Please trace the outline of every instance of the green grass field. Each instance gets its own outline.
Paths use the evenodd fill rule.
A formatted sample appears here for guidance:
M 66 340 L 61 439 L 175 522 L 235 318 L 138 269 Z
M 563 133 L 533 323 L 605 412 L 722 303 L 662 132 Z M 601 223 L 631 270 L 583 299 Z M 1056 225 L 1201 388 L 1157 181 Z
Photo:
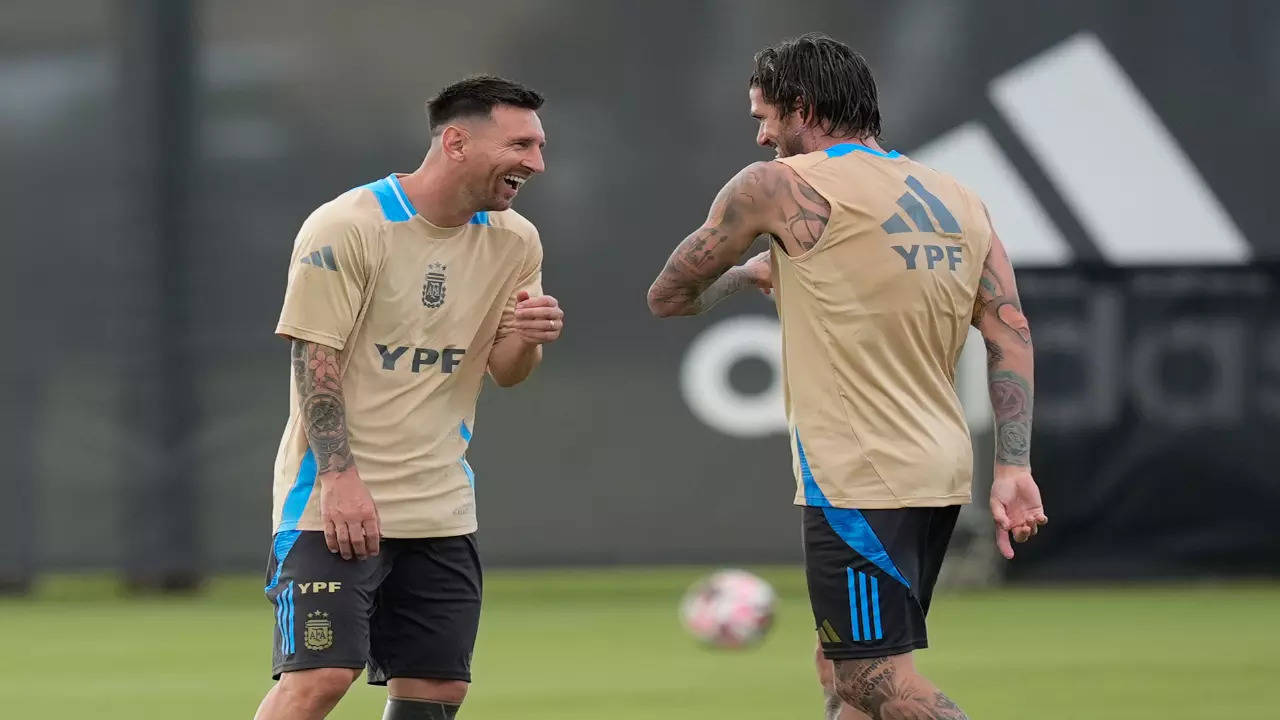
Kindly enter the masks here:
M 919 654 L 920 666 L 975 719 L 1182 718 L 1280 718 L 1280 584 L 1240 584 L 1068 589 L 1020 589 L 940 594 L 930 617 L 932 649 Z M 679 595 L 702 571 L 690 569 L 491 572 L 487 579 L 485 612 L 475 660 L 476 682 L 461 717 L 472 719 L 571 720 L 821 718 L 821 699 L 811 667 L 812 625 L 799 568 L 760 569 L 782 595 L 778 624 L 762 647 L 746 652 L 713 652 L 699 648 L 680 631 L 674 613 Z M 102 579 L 59 578 L 45 583 L 35 598 L 0 600 L 0 716 L 7 718 L 181 718 L 185 720 L 249 718 L 269 684 L 268 672 L 273 613 L 254 577 L 215 580 L 202 596 L 186 599 L 123 599 Z M 368 720 L 380 717 L 383 691 L 360 682 L 334 714 L 335 719 Z

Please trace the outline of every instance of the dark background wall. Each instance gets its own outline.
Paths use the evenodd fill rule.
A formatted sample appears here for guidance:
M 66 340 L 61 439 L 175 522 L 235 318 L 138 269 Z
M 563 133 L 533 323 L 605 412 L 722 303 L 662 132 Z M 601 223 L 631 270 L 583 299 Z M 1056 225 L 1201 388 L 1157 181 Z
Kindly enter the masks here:
M 988 193 L 975 176 L 984 156 L 939 141 L 957 128 L 980 126 L 1066 248 L 1055 260 L 1034 255 L 1039 229 L 1007 236 L 1041 350 L 1039 418 L 1032 457 L 1054 522 L 1017 570 L 1024 578 L 1276 572 L 1280 535 L 1262 524 L 1280 508 L 1280 333 L 1273 192 L 1280 108 L 1280 14 L 1270 2 L 1108 2 L 645 2 L 342 3 L 338 2 L 10 2 L 0 9 L 0 208 L 5 274 L 4 430 L 8 452 L 0 564 L 52 568 L 130 566 L 151 552 L 163 568 L 257 569 L 267 545 L 271 464 L 287 412 L 288 348 L 273 336 L 293 233 L 311 208 L 350 187 L 417 165 L 428 141 L 422 101 L 448 82 L 475 71 L 509 75 L 546 93 L 547 173 L 524 189 L 518 209 L 540 226 L 546 251 L 545 286 L 567 308 L 569 328 L 534 379 L 515 390 L 485 390 L 470 458 L 477 472 L 483 548 L 492 563 L 723 562 L 794 560 L 799 552 L 785 435 L 727 433 L 697 419 L 681 389 L 680 368 L 693 339 L 732 315 L 772 317 L 767 301 L 736 297 L 707 318 L 663 323 L 648 317 L 643 292 L 674 244 L 699 223 L 716 188 L 742 165 L 767 156 L 754 146 L 744 87 L 755 49 L 803 31 L 822 30 L 862 50 L 878 74 L 888 147 L 923 155 Z M 1221 209 L 1234 233 L 1211 233 L 1240 239 L 1248 251 L 1217 269 L 1153 257 L 1118 262 L 1014 110 L 1000 104 L 992 82 L 1081 37 L 1105 50 L 1191 168 L 1194 190 Z M 728 383 L 747 399 L 769 386 L 769 364 L 758 357 L 732 365 Z M 1076 74 L 1062 85 L 1081 104 L 1117 81 Z M 1161 229 L 1189 209 L 1143 202 L 1132 209 Z M 1095 172 L 1143 174 L 1148 159 L 1121 153 Z M 1199 241 L 1159 231 L 1179 248 Z M 1108 132 L 1073 138 L 1086 146 Z

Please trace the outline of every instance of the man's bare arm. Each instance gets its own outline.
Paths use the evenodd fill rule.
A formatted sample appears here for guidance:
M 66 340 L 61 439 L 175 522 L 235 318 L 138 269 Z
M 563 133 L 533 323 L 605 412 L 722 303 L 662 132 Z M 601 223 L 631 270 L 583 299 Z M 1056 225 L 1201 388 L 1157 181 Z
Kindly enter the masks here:
M 490 353 L 488 368 L 490 375 L 500 387 L 509 387 L 524 381 L 542 361 L 544 344 L 557 341 L 563 332 L 565 315 L 557 299 L 549 295 L 531 296 L 528 291 L 519 291 L 515 296 L 516 304 L 513 313 L 504 317 L 499 336 Z
M 652 312 L 659 317 L 700 314 L 731 294 L 751 288 L 768 289 L 772 284 L 764 264 L 734 266 L 759 235 L 763 234 L 781 243 L 789 254 L 796 255 L 813 248 L 823 233 L 830 217 L 830 204 L 783 163 L 761 162 L 746 167 L 724 186 L 713 203 L 705 223 L 678 246 L 649 290 L 648 303 Z
M 377 509 L 356 468 L 350 445 L 337 351 L 331 347 L 294 338 L 292 342 L 292 363 L 304 431 L 316 462 L 320 499 L 320 511 L 327 547 L 345 559 L 360 558 L 379 553 L 381 535 Z
M 729 295 L 752 286 L 749 277 L 740 270 L 728 271 L 742 256 L 763 228 L 765 220 L 761 211 L 765 202 L 765 190 L 761 182 L 768 176 L 767 163 L 755 163 L 740 171 L 718 193 L 703 225 L 685 239 L 675 250 L 648 292 L 648 305 L 654 315 L 661 317 L 699 314 Z
M 1029 326 L 1021 307 L 1011 263 L 1000 239 L 993 231 L 992 244 L 984 264 L 974 308 L 972 321 L 982 334 L 988 352 L 989 390 L 996 423 L 996 465 L 1028 466 L 1033 412 L 1034 387 L 1033 382 L 1034 360 Z
M 1010 262 L 1002 243 L 993 230 L 991 247 L 986 258 L 971 319 L 983 336 L 988 352 L 989 388 L 996 424 L 995 465 L 989 503 L 996 526 L 996 545 L 1007 560 L 1015 555 L 1010 539 L 1026 543 L 1047 521 L 1039 490 L 1031 474 L 1030 453 L 1034 393 L 1033 378 L 1034 370 L 1033 349 L 1028 322 L 1022 311 Z
M 354 465 L 349 445 L 349 438 L 345 415 L 345 403 L 342 391 L 337 351 L 330 347 L 294 338 L 292 342 L 292 363 L 306 437 L 315 457 L 319 474 L 344 471 Z
M 761 285 L 749 270 L 735 266 L 760 233 L 774 234 L 771 225 L 777 224 L 778 211 L 773 202 L 781 189 L 783 168 L 777 163 L 760 162 L 749 165 L 732 178 L 718 193 L 702 226 L 680 243 L 651 287 L 647 296 L 649 308 L 654 315 L 664 317 L 700 314 L 731 294 Z
M 511 387 L 524 381 L 542 361 L 542 346 L 530 343 L 517 334 L 511 333 L 495 343 L 489 357 L 488 369 L 491 376 L 499 387 Z

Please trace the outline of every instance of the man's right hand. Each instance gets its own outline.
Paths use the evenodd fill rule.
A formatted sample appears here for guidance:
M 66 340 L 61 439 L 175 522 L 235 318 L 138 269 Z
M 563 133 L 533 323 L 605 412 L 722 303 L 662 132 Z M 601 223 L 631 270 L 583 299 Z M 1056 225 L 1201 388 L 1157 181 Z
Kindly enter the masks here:
M 339 553 L 343 559 L 361 559 L 378 554 L 381 539 L 380 520 L 373 499 L 354 466 L 345 470 L 320 474 L 317 479 L 320 485 L 320 510 L 326 543 L 331 552 Z
M 772 251 L 766 250 L 751 258 L 741 266 L 743 270 L 755 285 L 759 289 L 765 294 L 770 294 L 773 287 L 772 269 L 770 255 Z
M 1009 538 L 1011 533 L 1016 542 L 1023 543 L 1035 536 L 1040 528 L 1048 522 L 1038 488 L 1028 467 L 997 466 L 990 494 L 990 507 L 996 527 L 996 545 L 1006 559 L 1014 558 L 1014 551 Z

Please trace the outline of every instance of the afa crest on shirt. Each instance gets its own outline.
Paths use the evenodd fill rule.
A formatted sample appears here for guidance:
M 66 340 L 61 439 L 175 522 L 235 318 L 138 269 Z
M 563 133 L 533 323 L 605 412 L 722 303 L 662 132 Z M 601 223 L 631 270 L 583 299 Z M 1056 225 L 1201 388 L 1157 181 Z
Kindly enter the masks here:
M 308 614 L 305 624 L 304 644 L 307 649 L 314 651 L 320 651 L 325 650 L 332 646 L 334 638 L 331 622 L 327 613 L 318 610 Z
M 428 265 L 424 281 L 422 297 L 424 306 L 431 308 L 438 308 L 443 305 L 446 295 L 446 266 L 438 263 Z

